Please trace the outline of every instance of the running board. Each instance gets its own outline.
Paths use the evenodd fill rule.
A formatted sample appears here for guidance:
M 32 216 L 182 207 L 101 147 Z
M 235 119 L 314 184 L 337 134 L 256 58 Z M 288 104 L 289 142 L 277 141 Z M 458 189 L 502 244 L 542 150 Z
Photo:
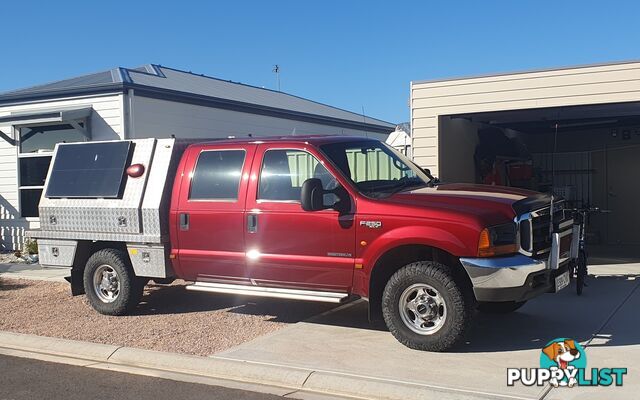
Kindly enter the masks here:
M 280 298 L 335 303 L 341 303 L 350 296 L 346 293 L 329 292 L 317 291 L 289 289 L 259 286 L 241 285 L 216 283 L 202 282 L 197 282 L 193 284 L 185 287 L 189 290 L 241 295 L 265 297 Z

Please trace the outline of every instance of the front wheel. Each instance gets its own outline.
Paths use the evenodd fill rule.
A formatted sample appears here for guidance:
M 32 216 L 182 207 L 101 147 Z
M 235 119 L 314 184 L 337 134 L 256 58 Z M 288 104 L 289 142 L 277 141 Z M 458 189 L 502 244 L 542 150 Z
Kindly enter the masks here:
M 146 281 L 136 277 L 131 267 L 126 253 L 116 249 L 102 249 L 93 254 L 88 260 L 84 270 L 83 279 L 85 292 L 92 307 L 101 314 L 110 315 L 124 315 L 138 304 L 142 296 L 144 285 Z
M 455 280 L 449 268 L 437 262 L 424 261 L 406 265 L 395 273 L 388 282 L 383 293 L 382 306 L 383 316 L 389 330 L 397 340 L 409 348 L 428 351 L 445 351 L 459 342 L 463 337 L 470 324 L 472 312 L 471 302 Z

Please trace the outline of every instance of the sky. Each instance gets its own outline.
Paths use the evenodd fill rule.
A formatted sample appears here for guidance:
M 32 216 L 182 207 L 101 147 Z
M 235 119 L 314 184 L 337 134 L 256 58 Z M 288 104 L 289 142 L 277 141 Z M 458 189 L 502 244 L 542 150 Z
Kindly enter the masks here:
M 131 67 L 152 63 L 272 89 L 278 88 L 272 66 L 279 64 L 282 91 L 391 122 L 398 123 L 409 120 L 409 86 L 411 81 L 640 59 L 640 1 L 515 1 L 348 1 L 188 1 L 54 1 L 4 0 L 0 5 L 3 24 L 0 40 L 3 57 L 0 66 L 0 91 L 16 89 L 122 66 Z

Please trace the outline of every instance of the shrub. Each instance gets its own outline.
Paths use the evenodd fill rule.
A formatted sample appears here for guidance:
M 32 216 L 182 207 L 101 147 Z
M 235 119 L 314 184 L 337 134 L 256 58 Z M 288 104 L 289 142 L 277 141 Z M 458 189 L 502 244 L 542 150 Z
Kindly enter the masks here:
M 37 254 L 38 252 L 38 246 L 36 240 L 31 239 L 27 239 L 25 242 L 24 247 L 24 252 L 28 254 Z

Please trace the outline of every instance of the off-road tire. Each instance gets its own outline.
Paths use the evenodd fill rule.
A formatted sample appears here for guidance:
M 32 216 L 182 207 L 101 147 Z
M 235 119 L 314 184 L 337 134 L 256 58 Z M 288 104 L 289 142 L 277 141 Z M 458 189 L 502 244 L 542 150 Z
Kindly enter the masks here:
M 407 347 L 418 350 L 439 352 L 446 351 L 460 342 L 469 328 L 475 306 L 472 295 L 464 290 L 462 285 L 456 281 L 450 267 L 433 261 L 421 261 L 409 264 L 394 273 L 387 283 L 382 296 L 382 311 L 385 322 L 389 330 L 396 339 Z M 427 335 L 417 333 L 412 330 L 404 323 L 400 314 L 400 298 L 404 290 L 415 284 L 426 284 L 436 289 L 444 301 L 446 312 L 443 324 L 437 331 Z
M 83 275 L 83 281 L 85 292 L 91 306 L 98 312 L 105 315 L 117 316 L 126 314 L 138 304 L 142 296 L 146 280 L 136 277 L 131 266 L 130 261 L 126 253 L 121 250 L 108 248 L 100 250 L 93 254 L 89 259 L 86 264 Z M 119 293 L 112 302 L 106 302 L 100 299 L 96 293 L 94 287 L 94 275 L 96 270 L 103 265 L 109 266 L 117 273 L 119 281 Z
M 478 311 L 489 314 L 507 314 L 515 311 L 521 308 L 527 301 L 508 301 L 506 302 L 480 302 L 478 305 Z

